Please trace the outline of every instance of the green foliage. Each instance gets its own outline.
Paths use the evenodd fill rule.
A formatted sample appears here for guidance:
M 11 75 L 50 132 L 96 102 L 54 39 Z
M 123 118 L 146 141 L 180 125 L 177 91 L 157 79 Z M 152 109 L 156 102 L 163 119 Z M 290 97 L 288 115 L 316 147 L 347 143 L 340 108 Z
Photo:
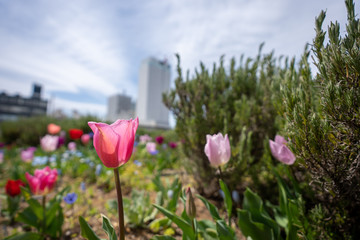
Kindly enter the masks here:
M 65 188 L 60 192 L 55 195 L 46 205 L 41 205 L 38 201 L 34 199 L 28 189 L 22 187 L 22 193 L 28 205 L 23 211 L 18 214 L 17 221 L 33 227 L 37 230 L 37 234 L 31 235 L 31 237 L 39 235 L 43 237 L 48 236 L 55 238 L 60 238 L 62 234 L 62 227 L 64 220 L 62 208 L 60 204 L 63 198 L 63 195 L 70 189 Z M 45 198 L 43 195 L 43 204 L 44 204 Z M 14 235 L 15 239 L 20 235 Z
M 47 134 L 47 125 L 50 123 L 54 123 L 60 126 L 63 131 L 67 132 L 72 128 L 77 128 L 82 130 L 86 133 L 91 131 L 87 124 L 88 121 L 97 121 L 97 118 L 92 116 L 87 116 L 76 119 L 71 118 L 57 119 L 45 116 L 35 116 L 37 117 L 23 118 L 13 121 L 7 121 L 1 122 L 0 126 L 1 140 L 8 144 L 16 144 L 24 146 L 38 146 L 40 138 Z
M 256 180 L 265 169 L 260 162 L 264 153 L 264 139 L 274 136 L 279 129 L 275 107 L 279 97 L 279 82 L 287 67 L 283 68 L 278 64 L 272 53 L 261 55 L 261 46 L 258 56 L 254 59 L 241 57 L 239 66 L 236 66 L 236 61 L 232 58 L 229 69 L 225 69 L 223 56 L 220 60 L 219 66 L 214 64 L 212 73 L 200 63 L 200 71 L 196 70 L 195 75 L 191 79 L 188 74 L 184 81 L 180 64 L 180 59 L 178 55 L 178 76 L 175 82 L 176 88 L 168 94 L 163 95 L 163 100 L 165 104 L 174 114 L 176 118 L 176 131 L 180 139 L 184 140 L 182 150 L 187 160 L 186 167 L 195 177 L 202 189 L 198 189 L 202 194 L 204 189 L 213 189 L 208 186 L 212 183 L 216 185 L 215 170 L 211 168 L 208 160 L 204 152 L 204 147 L 206 143 L 206 135 L 220 132 L 229 134 L 232 152 L 232 158 L 224 172 L 224 178 L 231 188 L 237 185 L 242 179 L 250 174 L 252 179 Z M 215 190 L 207 194 L 212 194 Z
M 353 234 L 360 231 L 359 225 L 360 219 L 360 161 L 360 86 L 359 82 L 360 68 L 360 20 L 355 18 L 355 8 L 352 0 L 346 0 L 348 19 L 345 36 L 340 36 L 340 26 L 338 22 L 330 23 L 327 34 L 322 28 L 322 24 L 325 18 L 326 14 L 322 11 L 315 21 L 316 36 L 313 42 L 314 63 L 318 71 L 314 80 L 312 79 L 309 64 L 307 60 L 309 52 L 305 51 L 298 73 L 294 71 L 289 71 L 282 86 L 282 90 L 285 105 L 283 110 L 286 117 L 288 134 L 291 140 L 291 146 L 293 150 L 312 175 L 313 186 L 323 193 L 318 197 L 318 201 L 327 201 L 324 206 L 328 216 L 327 222 L 332 225 L 335 233 L 333 237 L 342 236 L 346 233 Z M 328 43 L 324 44 L 326 33 L 329 39 Z M 344 217 L 337 220 L 339 215 Z
M 81 236 L 89 240 L 100 240 L 100 239 L 96 234 L 91 227 L 82 216 L 79 216 L 79 219 L 81 231 Z M 117 240 L 117 236 L 115 230 L 110 221 L 105 215 L 101 215 L 102 217 L 103 222 L 102 227 L 108 236 L 108 239 L 111 240 Z
M 137 227 L 145 227 L 146 223 L 155 218 L 156 213 L 153 208 L 150 201 L 149 194 L 144 191 L 139 191 L 133 188 L 131 192 L 131 197 L 129 198 L 123 197 L 123 205 L 125 221 L 129 226 L 134 228 Z M 117 211 L 117 200 L 116 199 L 110 200 L 108 202 L 111 210 Z

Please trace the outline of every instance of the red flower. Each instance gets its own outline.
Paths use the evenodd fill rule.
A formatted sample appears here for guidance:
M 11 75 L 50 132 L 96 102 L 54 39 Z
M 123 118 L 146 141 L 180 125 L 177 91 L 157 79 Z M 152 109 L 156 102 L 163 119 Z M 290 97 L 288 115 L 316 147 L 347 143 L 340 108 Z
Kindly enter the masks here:
M 19 195 L 21 192 L 20 186 L 25 186 L 25 182 L 24 184 L 21 180 L 8 180 L 5 187 L 6 191 L 6 193 L 12 197 Z
M 70 138 L 73 140 L 80 139 L 83 134 L 83 131 L 79 129 L 70 129 L 69 132 Z
M 162 136 L 157 136 L 156 139 L 155 139 L 158 144 L 162 144 L 164 140 L 164 137 Z

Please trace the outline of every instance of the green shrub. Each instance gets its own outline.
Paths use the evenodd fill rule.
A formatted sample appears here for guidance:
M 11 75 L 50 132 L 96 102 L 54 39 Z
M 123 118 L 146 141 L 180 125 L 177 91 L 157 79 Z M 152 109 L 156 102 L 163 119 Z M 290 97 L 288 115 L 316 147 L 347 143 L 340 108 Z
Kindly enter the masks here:
M 261 55 L 261 45 L 259 53 L 255 59 L 241 57 L 239 66 L 236 66 L 236 61 L 232 58 L 229 70 L 224 68 L 223 56 L 220 60 L 220 66 L 214 64 L 212 73 L 201 63 L 200 71 L 196 70 L 194 75 L 191 79 L 188 74 L 184 81 L 180 64 L 180 57 L 178 56 L 177 78 L 175 82 L 176 88 L 169 93 L 162 96 L 165 104 L 174 114 L 176 118 L 176 131 L 180 139 L 184 141 L 182 151 L 186 158 L 187 170 L 194 175 L 199 184 L 198 189 L 202 194 L 213 194 L 218 188 L 211 188 L 211 184 L 217 185 L 216 174 L 216 169 L 212 169 L 204 152 L 204 147 L 206 143 L 206 135 L 221 132 L 229 135 L 232 152 L 232 158 L 228 164 L 224 176 L 230 187 L 234 189 L 236 185 L 244 189 L 244 186 L 239 186 L 247 176 L 247 180 L 256 182 L 267 177 L 266 168 L 262 161 L 265 152 L 263 147 L 268 145 L 268 138 L 272 138 L 279 130 L 280 123 L 275 106 L 279 101 L 279 83 L 288 66 L 287 61 L 281 67 L 280 60 L 273 57 L 273 53 Z M 270 188 L 264 188 L 262 192 L 267 192 L 272 195 Z M 253 177 L 248 178 L 249 174 Z
M 318 71 L 314 80 L 312 78 L 306 54 L 300 67 L 300 77 L 293 72 L 289 72 L 283 85 L 283 91 L 285 107 L 284 111 L 287 122 L 287 131 L 291 139 L 291 145 L 293 150 L 311 174 L 313 185 L 319 190 L 317 196 L 318 201 L 322 202 L 327 218 L 324 229 L 332 229 L 334 235 L 328 238 L 347 237 L 360 231 L 360 145 L 360 84 L 359 80 L 360 70 L 360 28 L 359 19 L 355 19 L 354 4 L 352 0 L 345 0 L 348 13 L 348 21 L 346 27 L 346 33 L 344 37 L 340 37 L 340 27 L 338 22 L 331 23 L 328 29 L 328 43 L 324 43 L 326 32 L 322 30 L 322 24 L 325 18 L 325 12 L 322 11 L 316 21 L 316 36 L 313 42 L 312 49 L 314 56 L 314 62 Z
M 72 118 L 56 119 L 51 117 L 45 116 L 35 116 L 37 117 L 23 118 L 19 119 L 15 121 L 7 121 L 1 122 L 0 127 L 1 138 L 5 143 L 10 144 L 16 144 L 22 146 L 36 146 L 39 144 L 40 138 L 47 134 L 47 125 L 50 123 L 54 123 L 61 126 L 61 129 L 68 133 L 68 130 L 72 128 L 77 128 L 83 130 L 85 134 L 91 131 L 87 124 L 88 121 L 99 121 L 96 117 L 91 116 L 87 116 L 76 119 Z

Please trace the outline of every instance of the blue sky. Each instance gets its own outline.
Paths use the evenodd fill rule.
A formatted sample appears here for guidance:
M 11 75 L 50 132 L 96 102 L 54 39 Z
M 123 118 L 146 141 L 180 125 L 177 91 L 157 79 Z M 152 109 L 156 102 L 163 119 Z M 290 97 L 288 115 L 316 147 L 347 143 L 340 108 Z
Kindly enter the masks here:
M 306 43 L 310 43 L 314 36 L 314 19 L 322 9 L 327 10 L 326 26 L 331 21 L 338 20 L 341 24 L 341 33 L 345 32 L 346 12 L 344 1 L 338 0 L 228 0 L 221 1 L 207 0 L 162 1 L 158 0 L 135 1 L 95 0 L 59 1 L 37 0 L 0 0 L 0 89 L 12 94 L 30 95 L 33 81 L 43 86 L 43 96 L 52 100 L 52 109 L 61 108 L 68 112 L 75 108 L 82 113 L 91 113 L 101 117 L 105 116 L 107 97 L 113 94 L 125 92 L 135 100 L 137 96 L 138 69 L 142 60 L 150 56 L 162 59 L 167 58 L 172 68 L 172 81 L 176 77 L 175 70 L 176 59 L 174 53 L 180 53 L 183 69 L 193 71 L 202 60 L 208 68 L 224 54 L 227 62 L 233 57 L 239 58 L 241 54 L 251 57 L 256 55 L 260 43 L 265 42 L 263 53 L 275 50 L 275 55 L 300 56 Z

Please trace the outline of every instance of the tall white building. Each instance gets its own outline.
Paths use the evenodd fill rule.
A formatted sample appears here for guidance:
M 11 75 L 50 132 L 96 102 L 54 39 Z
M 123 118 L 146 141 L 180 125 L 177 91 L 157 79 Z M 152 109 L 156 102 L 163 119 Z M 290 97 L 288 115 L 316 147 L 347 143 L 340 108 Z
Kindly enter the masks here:
M 126 94 L 117 94 L 112 96 L 111 95 L 108 99 L 107 110 L 107 120 L 110 121 L 114 122 L 118 119 L 127 119 L 134 118 L 135 104 L 132 102 L 130 97 L 125 95 Z
M 139 124 L 144 127 L 169 128 L 169 110 L 165 106 L 162 101 L 162 94 L 169 91 L 170 79 L 170 65 L 165 61 L 160 61 L 153 58 L 148 58 L 143 60 L 140 67 L 139 75 L 138 92 L 138 96 L 136 108 L 136 114 L 139 118 Z

